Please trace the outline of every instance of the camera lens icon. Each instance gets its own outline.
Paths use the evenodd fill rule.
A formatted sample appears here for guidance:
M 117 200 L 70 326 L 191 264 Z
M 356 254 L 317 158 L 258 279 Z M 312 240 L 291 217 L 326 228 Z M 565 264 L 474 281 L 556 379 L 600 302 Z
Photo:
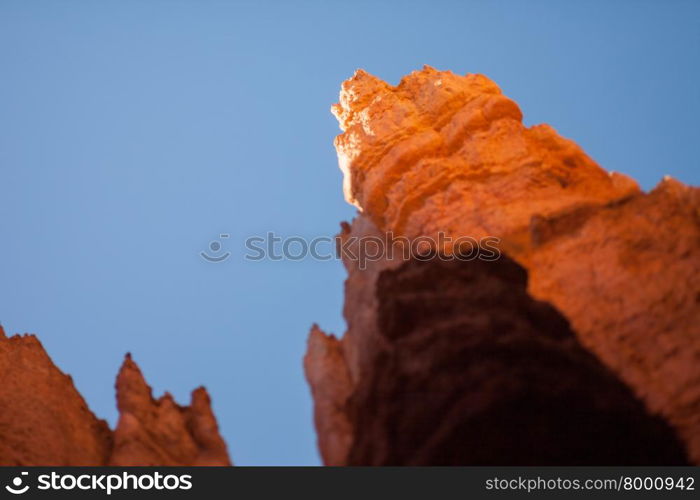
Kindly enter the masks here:
M 208 247 L 208 251 L 204 251 L 200 252 L 200 256 L 206 261 L 215 263 L 222 262 L 228 258 L 232 254 L 229 252 L 223 252 L 222 250 L 223 246 L 220 240 L 229 238 L 230 234 L 223 233 L 219 235 L 219 240 L 214 240 L 210 242 Z
M 29 484 L 22 487 L 23 481 L 23 476 L 27 476 L 29 472 L 21 472 L 21 475 L 16 477 L 12 479 L 12 485 L 6 485 L 5 487 L 8 492 L 18 495 L 27 492 L 29 488 Z

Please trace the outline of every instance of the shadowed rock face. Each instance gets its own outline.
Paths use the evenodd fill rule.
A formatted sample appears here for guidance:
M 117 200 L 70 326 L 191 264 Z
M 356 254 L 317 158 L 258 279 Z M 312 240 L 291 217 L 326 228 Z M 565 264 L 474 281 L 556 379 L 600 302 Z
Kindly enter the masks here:
M 649 416 L 640 401 L 593 356 L 581 347 L 564 319 L 551 305 L 533 300 L 526 292 L 526 272 L 506 256 L 495 262 L 451 260 L 410 261 L 393 270 L 382 271 L 377 282 L 378 329 L 384 341 L 361 376 L 347 407 L 356 436 L 348 452 L 349 465 L 476 465 L 685 464 L 684 451 L 670 427 L 660 419 Z
M 163 465 L 231 465 L 224 442 L 219 434 L 216 420 L 211 410 L 209 397 L 204 388 L 194 390 L 189 408 L 177 405 L 168 393 L 155 401 L 137 365 L 127 356 L 117 379 L 117 398 L 120 415 L 116 430 L 112 432 L 105 421 L 96 418 L 75 388 L 71 379 L 55 366 L 36 337 L 32 335 L 6 337 L 0 326 L 0 465 L 41 466 Z
M 366 236 L 420 238 L 498 237 L 500 250 L 524 268 L 528 276 L 527 294 L 532 300 L 549 302 L 567 321 L 577 341 L 635 393 L 650 414 L 661 416 L 674 428 L 694 463 L 700 463 L 700 216 L 700 190 L 665 177 L 651 193 L 642 193 L 631 178 L 604 170 L 570 140 L 560 137 L 550 125 L 524 126 L 518 105 L 503 95 L 497 85 L 482 75 L 457 75 L 428 68 L 409 74 L 394 87 L 360 70 L 342 85 L 339 103 L 332 107 L 343 133 L 335 139 L 346 199 L 362 211 L 351 225 L 344 224 L 339 240 Z M 365 435 L 352 402 L 371 392 L 368 381 L 390 387 L 388 371 L 379 378 L 376 352 L 397 355 L 387 337 L 382 317 L 392 299 L 378 292 L 383 273 L 398 269 L 402 262 L 386 260 L 371 262 L 363 269 L 344 253 L 343 258 L 347 271 L 344 314 L 349 328 L 339 341 L 315 329 L 311 336 L 305 366 L 315 400 L 315 421 L 323 423 L 319 443 L 324 459 L 382 462 L 391 452 L 355 448 Z M 409 350 L 405 356 L 421 356 L 408 364 L 429 365 L 423 351 Z M 521 457 L 522 464 L 547 457 L 543 454 Z M 413 310 L 427 312 L 417 304 L 405 313 L 420 323 Z M 478 455 L 459 458 L 473 464 L 486 456 Z M 449 255 L 453 250 L 448 242 L 437 250 Z M 424 348 L 448 364 L 430 345 Z M 515 388 L 524 384 L 520 379 L 511 381 Z M 508 303 L 506 287 L 500 300 Z M 442 346 L 443 340 L 437 337 L 430 340 Z M 347 377 L 324 376 L 347 372 Z M 559 380 L 557 370 L 548 379 Z M 580 381 L 571 375 L 569 384 Z

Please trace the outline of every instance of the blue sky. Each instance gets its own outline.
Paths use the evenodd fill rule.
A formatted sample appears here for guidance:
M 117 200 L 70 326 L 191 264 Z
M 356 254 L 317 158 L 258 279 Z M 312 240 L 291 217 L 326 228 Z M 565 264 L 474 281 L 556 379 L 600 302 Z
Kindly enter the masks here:
M 70 375 L 97 415 L 115 423 L 114 379 L 125 352 L 131 351 L 157 394 L 169 389 L 181 403 L 188 403 L 191 388 L 206 385 L 234 461 L 240 464 L 319 464 L 312 424 L 312 407 L 301 364 L 308 330 L 313 321 L 334 333 L 343 333 L 342 288 L 345 274 L 339 261 L 245 261 L 244 238 L 272 231 L 284 236 L 332 236 L 354 210 L 344 202 L 332 139 L 339 131 L 328 107 L 336 101 L 340 83 L 360 67 L 393 83 L 424 64 L 461 73 L 484 73 L 520 104 L 528 124 L 545 122 L 576 141 L 605 168 L 631 174 L 648 190 L 666 173 L 691 184 L 699 184 L 700 48 L 700 3 L 691 1 L 507 2 L 232 2 L 190 1 L 50 2 L 4 0 L 0 7 L 0 320 L 8 332 L 36 332 L 59 367 Z M 215 265 L 198 256 L 221 233 L 231 234 L 222 244 L 232 257 Z

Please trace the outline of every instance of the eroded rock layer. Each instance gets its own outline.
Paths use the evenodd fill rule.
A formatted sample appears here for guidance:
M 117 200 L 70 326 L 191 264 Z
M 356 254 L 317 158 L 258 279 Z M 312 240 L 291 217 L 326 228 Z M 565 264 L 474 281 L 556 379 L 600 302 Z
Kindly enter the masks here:
M 562 138 L 548 125 L 524 127 L 518 106 L 487 78 L 480 75 L 461 76 L 427 67 L 407 76 L 394 87 L 360 70 L 342 86 L 339 103 L 332 108 L 343 131 L 335 143 L 344 177 L 345 196 L 362 212 L 351 228 L 346 225 L 339 238 L 372 234 L 415 239 L 427 236 L 441 242 L 441 233 L 448 239 L 435 249 L 448 255 L 454 252 L 450 242 L 465 237 L 497 236 L 500 250 L 522 265 L 529 275 L 528 293 L 532 299 L 550 302 L 568 321 L 579 342 L 634 391 L 651 414 L 663 416 L 675 429 L 695 463 L 700 463 L 700 206 L 700 190 L 666 178 L 650 194 L 642 193 L 631 178 L 603 170 L 572 141 Z M 358 457 L 352 451 L 364 431 L 357 428 L 351 403 L 368 378 L 376 377 L 372 354 L 386 348 L 385 333 L 380 325 L 381 296 L 376 288 L 380 275 L 397 267 L 401 262 L 371 262 L 360 270 L 352 258 L 343 257 L 349 271 L 344 312 L 349 328 L 330 356 L 307 364 L 314 395 L 331 393 L 323 388 L 323 372 L 349 372 L 348 382 L 321 405 L 317 397 L 316 420 L 335 433 L 333 440 L 319 437 L 323 455 Z M 346 450 L 323 450 L 324 444 L 349 442 Z M 317 332 L 311 336 L 310 347 L 328 343 Z
M 605 172 L 573 142 L 561 137 L 548 124 L 525 128 L 518 105 L 502 94 L 497 85 L 482 75 L 461 76 L 426 68 L 408 75 L 395 88 L 360 70 L 342 85 L 339 103 L 331 108 L 344 132 L 335 141 L 340 166 L 344 173 L 344 189 L 347 200 L 356 205 L 383 231 L 414 237 L 442 232 L 479 237 L 486 235 L 507 235 L 528 228 L 532 215 L 550 216 L 575 206 L 596 206 L 640 194 L 637 184 L 625 175 Z
M 8 338 L 0 326 L 0 455 L 0 465 L 27 466 L 44 466 L 161 465 L 230 465 L 225 443 L 219 435 L 216 420 L 211 410 L 209 397 L 204 387 L 194 390 L 189 408 L 177 405 L 168 393 L 155 401 L 137 365 L 127 356 L 117 379 L 117 397 L 120 414 L 118 426 L 113 433 L 105 421 L 96 418 L 74 386 L 72 380 L 55 366 L 35 335 L 15 335 Z

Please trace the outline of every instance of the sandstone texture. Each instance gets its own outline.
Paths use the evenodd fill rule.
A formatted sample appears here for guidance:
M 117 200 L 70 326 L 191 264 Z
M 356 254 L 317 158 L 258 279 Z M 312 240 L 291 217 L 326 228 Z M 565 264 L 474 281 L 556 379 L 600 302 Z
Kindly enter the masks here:
M 518 287 L 500 287 L 501 302 L 518 304 L 518 316 L 543 301 L 552 305 L 574 332 L 565 349 L 551 347 L 552 364 L 543 363 L 553 381 L 559 377 L 590 402 L 591 419 L 626 414 L 642 441 L 645 425 L 658 429 L 648 435 L 663 436 L 658 416 L 670 425 L 694 463 L 700 461 L 700 190 L 666 177 L 651 193 L 643 193 L 631 178 L 603 170 L 572 141 L 562 138 L 549 125 L 524 126 L 520 110 L 492 81 L 481 75 L 461 76 L 427 67 L 407 76 L 394 87 L 360 70 L 341 86 L 340 102 L 332 107 L 343 133 L 335 139 L 346 199 L 361 211 L 351 226 L 344 224 L 339 240 L 369 235 L 440 239 L 441 233 L 451 238 L 434 251 L 451 256 L 458 238 L 498 237 L 500 251 L 527 272 L 527 299 L 517 301 Z M 469 405 L 482 405 L 486 395 L 467 387 L 490 372 L 496 392 L 508 388 L 497 373 L 512 377 L 517 399 L 517 362 L 510 373 L 494 345 L 493 371 L 478 372 L 486 361 L 461 348 L 463 337 L 491 338 L 494 343 L 526 342 L 533 346 L 552 329 L 534 321 L 519 334 L 487 328 L 508 311 L 493 308 L 474 315 L 484 323 L 475 327 L 459 323 L 445 334 L 461 354 L 458 361 L 442 359 L 438 346 L 446 342 L 438 334 L 415 334 L 420 318 L 409 313 L 417 308 L 432 318 L 434 331 L 440 330 L 440 304 L 430 296 L 443 297 L 437 284 L 421 295 L 437 309 L 422 309 L 418 300 L 410 308 L 386 309 L 396 291 L 382 287 L 405 263 L 405 259 L 384 259 L 360 268 L 353 258 L 343 255 L 348 275 L 344 313 L 349 327 L 340 341 L 323 335 L 316 327 L 311 334 L 305 366 L 312 389 L 322 455 L 340 463 L 432 462 L 440 455 L 438 449 L 412 450 L 410 460 L 398 444 L 382 444 L 375 426 L 387 425 L 390 411 L 396 427 L 425 425 L 425 416 L 413 415 L 393 400 L 422 380 L 437 379 L 460 365 L 464 378 L 452 377 L 466 393 L 443 404 L 442 413 L 455 412 L 467 421 L 482 410 Z M 510 458 L 512 463 L 556 462 L 581 463 L 602 458 L 575 451 L 577 443 L 561 443 L 570 449 Z M 621 396 L 621 407 L 607 406 L 616 390 L 609 381 L 612 372 L 642 403 L 649 420 L 643 424 L 639 406 Z M 636 456 L 609 455 L 610 463 L 640 463 L 654 460 L 638 448 Z M 494 458 L 478 454 L 455 457 L 447 453 L 447 462 L 488 464 Z M 582 347 L 596 359 L 561 367 L 556 359 L 583 359 Z M 397 342 L 396 338 L 422 338 L 423 351 Z M 414 319 L 387 323 L 385 315 L 399 312 Z M 376 403 L 372 419 L 361 412 L 368 399 Z M 540 391 L 546 377 L 542 372 L 527 390 Z M 443 362 L 435 364 L 421 353 L 433 350 Z M 395 363 L 393 373 L 376 356 L 386 356 Z M 431 439 L 439 439 L 439 422 L 432 422 Z M 387 324 L 398 324 L 405 333 L 388 333 Z M 459 308 L 469 312 L 474 308 L 465 297 Z M 650 437 L 646 443 L 651 449 L 663 442 Z M 385 398 L 370 397 L 373 391 L 388 391 Z M 568 327 L 553 329 L 568 338 Z M 599 384 L 600 398 L 594 403 L 595 384 Z M 376 449 L 368 445 L 370 436 L 376 437 Z M 433 401 L 415 398 L 415 406 Z M 466 268 L 475 263 L 456 261 Z M 479 295 L 468 283 L 461 285 Z M 419 280 L 407 282 L 419 288 Z
M 177 465 L 231 465 L 225 444 L 219 434 L 216 420 L 211 410 L 209 397 L 204 388 L 194 390 L 189 408 L 177 405 L 168 393 L 155 401 L 137 365 L 127 356 L 117 379 L 117 398 L 120 415 L 117 428 L 112 432 L 106 422 L 95 417 L 73 385 L 72 379 L 55 366 L 35 335 L 15 335 L 8 338 L 0 326 L 0 465 L 27 466 Z

